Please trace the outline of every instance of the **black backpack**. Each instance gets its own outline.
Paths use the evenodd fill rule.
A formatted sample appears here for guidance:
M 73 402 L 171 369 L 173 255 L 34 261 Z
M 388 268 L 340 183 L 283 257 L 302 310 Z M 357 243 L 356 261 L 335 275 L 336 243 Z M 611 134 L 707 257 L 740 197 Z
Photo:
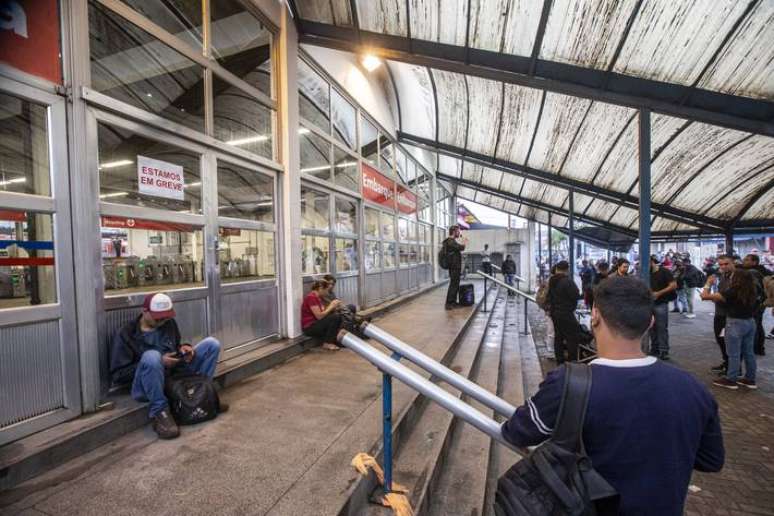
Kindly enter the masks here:
M 438 263 L 439 267 L 443 269 L 448 270 L 449 266 L 448 253 L 447 245 L 446 244 L 446 240 L 444 240 L 438 253 Z
M 591 366 L 577 363 L 567 363 L 563 394 L 554 431 L 550 439 L 534 450 L 531 454 L 515 464 L 499 479 L 495 496 L 495 513 L 499 516 L 556 515 L 609 515 L 618 514 L 619 496 L 606 480 L 594 470 L 583 444 L 582 431 L 591 385 Z
M 181 425 L 190 425 L 213 419 L 217 416 L 220 408 L 219 397 L 211 379 L 205 375 L 187 373 L 169 377 L 165 384 L 165 394 L 168 400 L 172 415 L 177 423 Z

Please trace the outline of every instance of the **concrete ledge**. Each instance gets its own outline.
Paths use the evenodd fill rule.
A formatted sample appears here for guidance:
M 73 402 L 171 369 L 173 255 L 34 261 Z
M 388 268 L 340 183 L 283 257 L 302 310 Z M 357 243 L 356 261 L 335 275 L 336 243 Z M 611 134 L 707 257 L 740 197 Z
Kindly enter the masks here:
M 108 397 L 106 404 L 110 407 L 95 413 L 85 415 L 0 447 L 0 491 L 8 489 L 81 455 L 110 442 L 149 423 L 147 416 L 147 404 L 133 401 L 125 390 L 118 390 Z M 316 340 L 302 336 L 297 338 L 276 341 L 244 354 L 225 361 L 219 364 L 215 380 L 222 387 L 227 388 L 247 378 L 272 368 L 309 349 L 320 345 Z M 440 282 L 406 294 L 361 312 L 364 316 L 377 317 L 445 283 Z

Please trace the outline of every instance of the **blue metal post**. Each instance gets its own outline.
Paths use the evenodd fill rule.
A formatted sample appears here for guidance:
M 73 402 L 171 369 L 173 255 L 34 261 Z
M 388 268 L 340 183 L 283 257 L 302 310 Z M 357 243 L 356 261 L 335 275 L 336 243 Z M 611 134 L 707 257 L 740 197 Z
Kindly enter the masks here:
M 392 447 L 392 376 L 383 372 L 383 440 L 384 484 L 383 488 L 385 494 L 391 493 L 392 485 L 392 469 L 393 464 Z
M 569 257 L 569 271 L 570 277 L 574 282 L 575 272 L 575 254 L 576 250 L 575 248 L 574 225 L 574 191 L 570 188 L 568 197 L 569 205 L 568 233 Z
M 650 251 L 651 229 L 651 114 L 649 109 L 640 109 L 639 116 L 639 195 L 640 199 L 639 212 L 639 245 L 640 277 L 646 284 L 650 286 Z
M 528 328 L 527 320 L 528 314 L 528 301 L 526 298 L 522 298 L 522 300 L 524 304 L 524 335 L 529 335 Z
M 550 212 L 548 215 L 548 274 L 550 278 L 550 270 L 553 264 L 552 240 L 552 223 L 551 221 L 552 215 Z
M 543 277 L 542 276 L 542 229 L 541 231 L 542 225 L 539 223 L 537 223 L 538 239 L 538 263 L 539 281 L 542 281 Z

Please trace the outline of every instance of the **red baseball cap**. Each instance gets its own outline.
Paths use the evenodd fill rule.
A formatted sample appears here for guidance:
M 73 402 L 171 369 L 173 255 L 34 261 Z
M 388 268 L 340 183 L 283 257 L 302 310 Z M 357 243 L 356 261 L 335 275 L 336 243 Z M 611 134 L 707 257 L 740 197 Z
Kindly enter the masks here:
M 172 318 L 176 315 L 171 298 L 167 295 L 163 293 L 146 294 L 143 305 L 143 310 L 149 312 L 152 318 L 157 320 L 161 319 Z

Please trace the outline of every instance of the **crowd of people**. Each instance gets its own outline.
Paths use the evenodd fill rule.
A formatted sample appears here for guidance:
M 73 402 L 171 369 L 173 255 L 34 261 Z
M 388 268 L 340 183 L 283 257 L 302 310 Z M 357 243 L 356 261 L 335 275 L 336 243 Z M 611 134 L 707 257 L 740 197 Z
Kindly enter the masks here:
M 755 390 L 756 355 L 765 355 L 765 338 L 774 338 L 774 327 L 766 334 L 763 324 L 764 310 L 771 309 L 774 315 L 774 274 L 762 265 L 758 254 L 748 254 L 744 258 L 734 255 L 723 255 L 706 259 L 701 270 L 693 264 L 689 255 L 670 252 L 660 257 L 654 255 L 650 257 L 650 286 L 653 299 L 653 322 L 650 329 L 650 354 L 663 360 L 669 360 L 669 313 L 680 313 L 687 318 L 695 318 L 694 308 L 697 291 L 702 301 L 714 302 L 713 331 L 723 361 L 711 371 L 720 377 L 712 383 L 720 388 L 737 389 L 741 386 Z M 585 259 L 581 261 L 579 272 L 581 288 L 568 275 L 568 263 L 562 260 L 553 267 L 547 285 L 547 311 L 554 325 L 555 335 L 555 360 L 560 364 L 566 360 L 578 360 L 579 345 L 586 337 L 575 315 L 578 300 L 582 298 L 587 309 L 593 309 L 595 289 L 608 278 L 638 275 L 638 262 L 633 265 L 624 257 L 614 257 L 609 264 L 603 260 L 593 263 Z M 740 370 L 744 364 L 744 376 Z

